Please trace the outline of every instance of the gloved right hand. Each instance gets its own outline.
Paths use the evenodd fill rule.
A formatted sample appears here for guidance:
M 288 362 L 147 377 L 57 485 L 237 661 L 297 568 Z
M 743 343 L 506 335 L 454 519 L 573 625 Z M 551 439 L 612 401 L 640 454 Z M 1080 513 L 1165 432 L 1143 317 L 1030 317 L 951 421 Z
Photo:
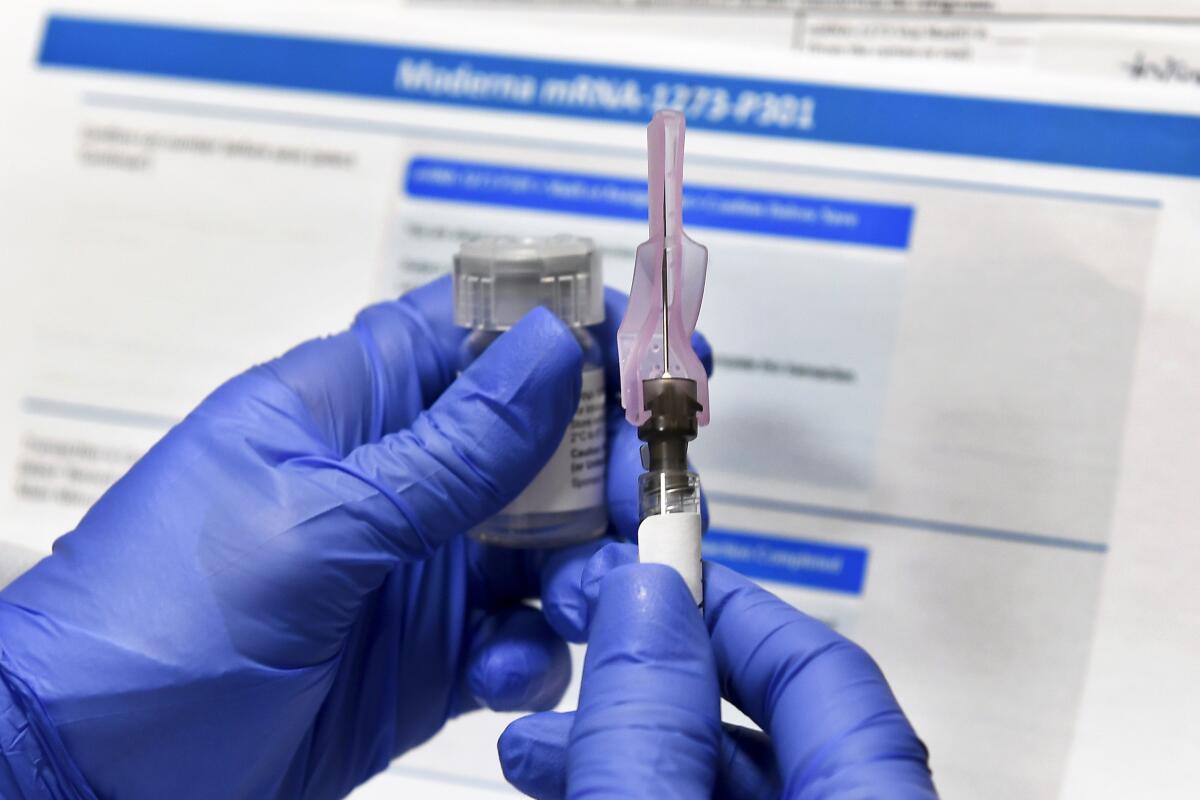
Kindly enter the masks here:
M 726 567 L 705 564 L 705 614 L 702 622 L 679 575 L 657 565 L 638 565 L 634 546 L 613 544 L 599 551 L 576 578 L 565 573 L 542 591 L 549 619 L 566 639 L 589 639 L 579 710 L 570 714 L 538 713 L 515 721 L 499 742 L 506 778 L 534 798 L 597 797 L 838 798 L 936 799 L 926 753 L 874 660 L 860 647 Z M 718 688 L 722 694 L 761 727 L 761 732 L 730 725 L 717 728 Z

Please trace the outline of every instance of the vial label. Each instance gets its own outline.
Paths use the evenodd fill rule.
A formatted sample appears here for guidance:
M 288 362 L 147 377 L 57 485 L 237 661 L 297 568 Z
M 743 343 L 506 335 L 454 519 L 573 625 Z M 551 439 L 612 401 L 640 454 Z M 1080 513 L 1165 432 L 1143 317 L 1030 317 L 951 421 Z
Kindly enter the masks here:
M 580 403 L 562 441 L 550 460 L 533 481 L 502 513 L 515 515 L 575 511 L 604 505 L 606 457 L 605 400 L 605 383 L 603 369 L 595 368 L 583 371 Z

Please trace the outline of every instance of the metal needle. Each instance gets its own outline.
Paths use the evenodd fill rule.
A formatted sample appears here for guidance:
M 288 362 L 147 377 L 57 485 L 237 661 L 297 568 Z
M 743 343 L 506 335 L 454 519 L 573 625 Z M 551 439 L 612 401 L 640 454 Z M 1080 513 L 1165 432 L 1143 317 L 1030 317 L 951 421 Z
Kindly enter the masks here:
M 664 184 L 663 209 L 663 250 L 661 282 L 662 286 L 662 340 L 663 362 L 663 378 L 670 377 L 669 368 L 669 341 L 668 334 L 669 330 L 668 313 L 669 300 L 668 287 L 667 234 L 667 213 L 666 194 L 667 188 Z

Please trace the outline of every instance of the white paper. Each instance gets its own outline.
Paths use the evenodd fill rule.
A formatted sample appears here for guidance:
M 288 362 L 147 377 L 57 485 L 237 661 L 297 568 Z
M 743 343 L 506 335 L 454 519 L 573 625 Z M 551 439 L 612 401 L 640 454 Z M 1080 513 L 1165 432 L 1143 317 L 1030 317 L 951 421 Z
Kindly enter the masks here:
M 494 14 L 498 20 L 518 14 L 530 24 L 613 34 L 644 29 L 690 42 L 795 50 L 818 59 L 857 60 L 884 71 L 894 62 L 925 62 L 949 70 L 975 65 L 1023 71 L 1056 72 L 1123 81 L 1136 85 L 1172 86 L 1185 91 L 1200 90 L 1200 7 L 1189 0 L 1154 0 L 1132 3 L 1116 0 L 886 0 L 781 0 L 772 3 L 753 0 L 655 0 L 635 3 L 619 0 L 408 0 L 412 5 L 470 9 L 473 14 Z
M 685 224 L 710 250 L 709 288 L 700 325 L 716 346 L 712 421 L 694 451 L 712 507 L 714 554 L 799 577 L 771 583 L 786 599 L 841 628 L 876 654 L 931 752 L 935 776 L 946 797 L 1067 797 L 1188 796 L 1195 785 L 1200 697 L 1188 668 L 1197 655 L 1196 512 L 1200 303 L 1200 185 L 1192 178 L 888 147 L 712 131 L 695 124 L 688 134 L 687 184 L 724 209 L 725 227 Z M 16 109 L 0 203 L 17 290 L 0 295 L 7 372 L 0 391 L 0 472 L 8 537 L 43 550 L 118 473 L 221 380 L 305 338 L 343 328 L 358 308 L 445 272 L 459 241 L 485 232 L 591 235 L 605 252 L 608 282 L 626 287 L 642 219 L 440 196 L 409 181 L 417 159 L 437 160 L 462 190 L 558 176 L 553 191 L 610 190 L 644 179 L 644 130 L 637 124 L 134 75 L 35 66 L 44 16 L 21 16 L 22 65 L 4 85 Z M 921 68 L 807 61 L 791 53 L 638 42 L 472 23 L 471 17 L 296 5 L 283 22 L 271 6 L 212 6 L 200 11 L 114 1 L 86 14 L 451 49 L 468 61 L 480 52 L 795 82 L 824 89 L 844 85 L 1088 107 L 1200 112 L 1183 94 L 1114 83 Z M 508 716 L 473 714 L 403 760 L 371 786 L 438 786 L 448 798 L 482 787 L 505 792 L 493 749 Z M 776 221 L 815 213 L 817 238 L 736 228 L 737 208 L 772 202 Z M 880 221 L 873 241 L 827 238 L 842 213 Z M 821 586 L 821 571 L 846 576 L 859 563 L 860 585 Z M 894 241 L 897 209 L 912 212 L 906 240 Z M 688 102 L 716 115 L 715 100 L 689 88 Z M 816 133 L 831 120 L 817 104 Z

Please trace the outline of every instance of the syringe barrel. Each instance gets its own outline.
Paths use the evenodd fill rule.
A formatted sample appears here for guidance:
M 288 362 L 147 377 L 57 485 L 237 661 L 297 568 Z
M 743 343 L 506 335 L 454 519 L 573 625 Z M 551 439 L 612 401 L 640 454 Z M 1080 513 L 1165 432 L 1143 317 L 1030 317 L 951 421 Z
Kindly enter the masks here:
M 647 472 L 640 477 L 640 487 L 642 520 L 639 526 L 639 562 L 669 565 L 680 574 L 698 606 L 703 609 L 703 566 L 701 558 L 702 518 L 700 507 L 700 488 L 698 476 L 689 472 Z
M 638 429 L 638 435 L 645 443 L 643 450 L 643 466 L 648 470 L 639 477 L 641 523 L 639 527 L 639 560 L 645 563 L 657 563 L 672 567 L 681 575 L 698 606 L 703 608 L 703 568 L 701 558 L 702 515 L 699 477 L 687 468 L 687 444 L 697 436 L 697 414 L 701 408 L 696 398 L 696 382 L 685 378 L 661 377 L 644 382 L 646 409 L 651 415 Z
M 689 471 L 649 471 L 639 476 L 640 519 L 657 514 L 700 513 L 700 483 L 697 475 Z

